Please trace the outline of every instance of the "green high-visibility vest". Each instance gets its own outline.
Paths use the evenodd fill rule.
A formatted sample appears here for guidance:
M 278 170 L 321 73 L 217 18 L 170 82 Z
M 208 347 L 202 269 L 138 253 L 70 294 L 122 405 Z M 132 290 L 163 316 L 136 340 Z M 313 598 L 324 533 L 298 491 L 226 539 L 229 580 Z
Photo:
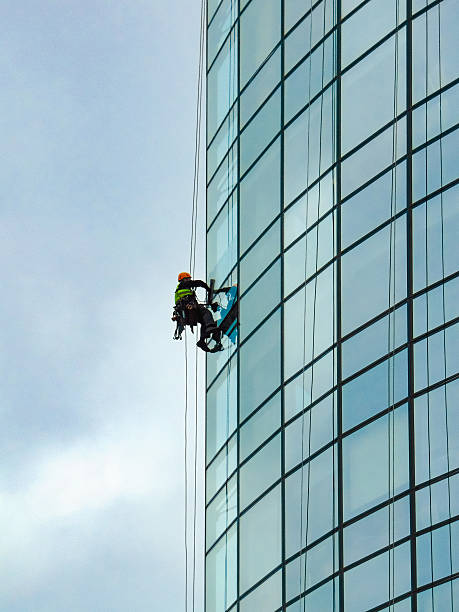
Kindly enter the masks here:
M 176 305 L 178 301 L 187 296 L 194 295 L 194 292 L 190 289 L 183 289 L 179 290 L 180 282 L 177 286 L 175 293 L 175 303 Z

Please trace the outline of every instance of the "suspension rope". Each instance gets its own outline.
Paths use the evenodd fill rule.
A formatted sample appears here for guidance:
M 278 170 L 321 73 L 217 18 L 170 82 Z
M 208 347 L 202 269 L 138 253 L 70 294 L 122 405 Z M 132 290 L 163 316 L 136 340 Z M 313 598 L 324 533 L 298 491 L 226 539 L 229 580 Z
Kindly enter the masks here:
M 191 234 L 190 245 L 190 255 L 189 266 L 190 272 L 194 277 L 196 256 L 196 245 L 199 187 L 200 153 L 201 130 L 202 108 L 203 79 L 204 69 L 205 34 L 206 24 L 206 4 L 205 0 L 201 0 L 200 32 L 199 59 L 197 83 L 196 113 L 195 136 L 194 169 L 192 203 Z
M 201 0 L 200 25 L 199 58 L 197 82 L 195 139 L 191 226 L 189 269 L 190 273 L 194 278 L 196 257 L 197 223 L 198 212 L 201 132 L 204 61 L 206 18 L 206 5 L 205 0 Z M 189 587 L 188 583 L 189 567 L 188 534 L 188 417 L 189 410 L 188 383 L 188 342 L 187 331 L 185 327 L 185 399 L 184 446 L 184 469 L 185 491 L 184 500 L 185 504 L 184 517 L 185 579 L 185 612 L 188 612 Z M 195 359 L 195 391 L 194 396 L 195 406 L 194 417 L 195 421 L 194 434 L 194 444 L 192 461 L 194 465 L 193 496 L 193 517 L 192 521 L 193 529 L 192 584 L 191 590 L 192 608 L 195 612 L 196 574 L 197 491 L 197 466 L 198 444 L 198 355 L 196 346 Z
M 188 477 L 187 460 L 188 440 L 187 429 L 188 407 L 188 361 L 187 356 L 188 352 L 187 343 L 187 331 L 185 327 L 185 405 L 184 428 L 184 499 L 184 537 L 185 559 L 185 612 L 188 610 L 188 543 L 187 536 L 188 528 L 187 530 L 188 520 Z

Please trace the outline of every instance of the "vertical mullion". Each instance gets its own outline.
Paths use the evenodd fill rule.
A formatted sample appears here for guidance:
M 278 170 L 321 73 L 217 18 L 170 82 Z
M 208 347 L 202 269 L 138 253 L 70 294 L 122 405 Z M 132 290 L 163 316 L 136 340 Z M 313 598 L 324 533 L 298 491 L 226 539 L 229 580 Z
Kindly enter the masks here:
M 336 211 L 337 250 L 336 271 L 336 297 L 337 319 L 337 435 L 338 495 L 338 552 L 339 574 L 339 612 L 344 612 L 344 576 L 343 572 L 344 562 L 343 527 L 343 473 L 342 436 L 343 432 L 342 417 L 342 336 L 341 313 L 341 19 L 342 11 L 341 0 L 337 0 L 336 49 L 337 54 L 336 61 L 337 78 L 336 83 L 336 197 L 337 204 Z
M 407 311 L 408 355 L 408 383 L 409 455 L 410 527 L 411 538 L 410 542 L 411 556 L 411 603 L 413 612 L 417 612 L 417 597 L 416 593 L 417 585 L 416 534 L 416 498 L 415 487 L 416 483 L 415 464 L 414 391 L 414 356 L 413 333 L 413 204 L 412 181 L 412 100 L 412 0 L 406 0 L 407 27 L 406 48 L 406 72 L 407 144 L 407 261 Z
M 237 324 L 238 331 L 237 338 L 238 343 L 237 352 L 237 387 L 236 391 L 237 405 L 237 436 L 236 440 L 237 448 L 237 556 L 237 584 L 236 593 L 237 599 L 236 610 L 239 611 L 240 587 L 240 513 L 241 509 L 240 504 L 240 471 L 239 467 L 240 463 L 240 401 L 240 351 L 239 347 L 240 337 L 239 312 L 239 298 L 238 301 Z M 237 282 L 239 288 L 240 268 L 240 9 L 240 0 L 234 0 L 237 4 L 237 48 L 236 52 L 237 72 L 237 156 L 237 254 Z
M 280 209 L 281 213 L 280 222 L 281 276 L 281 342 L 280 346 L 281 354 L 281 424 L 281 475 L 282 479 L 281 484 L 281 543 L 282 565 L 282 603 L 283 609 L 285 609 L 287 597 L 286 592 L 286 522 L 285 470 L 285 417 L 284 394 L 284 279 L 284 216 L 283 212 L 284 206 L 284 100 L 285 88 L 284 73 L 285 63 L 284 36 L 285 14 L 285 0 L 281 0 L 281 109 L 280 162 Z

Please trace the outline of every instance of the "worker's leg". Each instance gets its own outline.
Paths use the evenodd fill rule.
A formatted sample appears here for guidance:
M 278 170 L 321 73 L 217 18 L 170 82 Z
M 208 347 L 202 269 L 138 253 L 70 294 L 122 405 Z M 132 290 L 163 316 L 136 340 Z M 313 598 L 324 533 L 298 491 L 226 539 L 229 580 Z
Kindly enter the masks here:
M 217 326 L 210 311 L 204 306 L 200 304 L 199 309 L 199 321 L 201 325 L 201 330 L 200 339 L 203 340 L 208 338 L 216 332 L 217 332 Z

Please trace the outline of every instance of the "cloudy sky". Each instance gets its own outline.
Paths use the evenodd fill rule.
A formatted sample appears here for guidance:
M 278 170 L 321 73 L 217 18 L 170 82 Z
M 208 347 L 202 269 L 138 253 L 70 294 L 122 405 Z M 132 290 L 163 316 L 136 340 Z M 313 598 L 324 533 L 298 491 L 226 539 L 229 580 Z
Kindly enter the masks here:
M 187 268 L 190 228 L 196 83 L 199 37 L 199 4 L 177 0 L 2 0 L 0 7 L 0 251 L 1 255 L 0 352 L 0 608 L 1 612 L 183 611 L 183 429 L 184 387 L 183 346 L 172 341 L 171 304 L 177 272 Z

